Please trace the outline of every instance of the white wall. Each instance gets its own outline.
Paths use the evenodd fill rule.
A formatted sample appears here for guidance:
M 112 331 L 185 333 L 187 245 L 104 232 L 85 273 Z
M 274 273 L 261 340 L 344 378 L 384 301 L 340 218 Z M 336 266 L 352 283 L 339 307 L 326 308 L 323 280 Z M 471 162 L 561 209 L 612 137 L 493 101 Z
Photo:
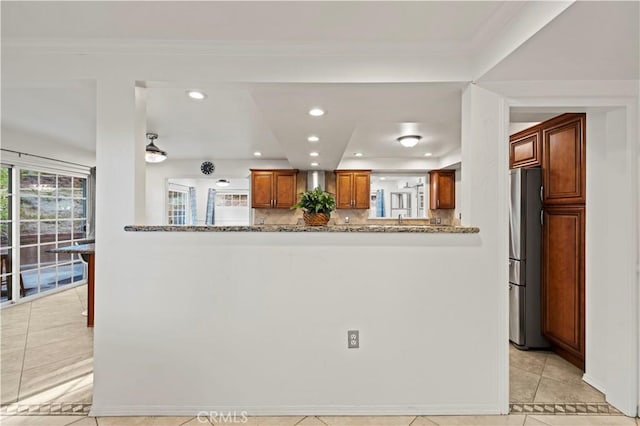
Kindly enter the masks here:
M 79 148 L 42 134 L 34 134 L 21 130 L 2 126 L 1 133 L 1 148 L 36 155 L 47 157 L 68 162 L 78 163 L 84 166 L 93 167 L 96 163 L 96 156 L 95 151 L 90 151 Z

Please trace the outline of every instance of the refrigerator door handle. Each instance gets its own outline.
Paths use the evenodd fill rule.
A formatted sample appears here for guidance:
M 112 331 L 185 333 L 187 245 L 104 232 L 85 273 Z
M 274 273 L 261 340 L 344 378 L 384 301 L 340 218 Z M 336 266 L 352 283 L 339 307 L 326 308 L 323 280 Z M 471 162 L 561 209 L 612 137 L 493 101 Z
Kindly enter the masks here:
M 540 201 L 543 202 L 544 202 L 544 187 L 542 184 L 540 187 Z

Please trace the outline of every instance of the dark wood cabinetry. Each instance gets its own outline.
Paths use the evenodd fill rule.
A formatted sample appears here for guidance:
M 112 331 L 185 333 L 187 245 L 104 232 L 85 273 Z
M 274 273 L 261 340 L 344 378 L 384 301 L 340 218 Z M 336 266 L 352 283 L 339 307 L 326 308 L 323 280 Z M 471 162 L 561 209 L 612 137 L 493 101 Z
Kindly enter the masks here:
M 252 208 L 289 208 L 296 204 L 297 200 L 296 190 L 297 182 L 296 178 L 298 170 L 261 170 L 251 169 L 251 190 Z
M 543 242 L 543 285 L 542 289 L 543 333 L 556 347 L 563 356 L 576 365 L 584 369 L 585 353 L 585 267 L 584 263 L 585 249 L 585 206 L 551 206 L 544 209 Z
M 586 200 L 586 189 L 585 126 L 586 119 L 585 114 L 564 114 L 545 123 L 541 131 L 543 140 L 543 158 L 544 204 L 583 204 Z
M 370 170 L 341 170 L 335 171 L 336 177 L 336 207 L 339 209 L 369 209 L 370 205 Z
M 541 131 L 537 126 L 518 133 L 510 137 L 510 145 L 509 154 L 510 168 L 531 167 L 540 166 L 542 161 L 541 136 Z
M 429 172 L 430 200 L 430 209 L 455 209 L 455 170 L 435 170 Z

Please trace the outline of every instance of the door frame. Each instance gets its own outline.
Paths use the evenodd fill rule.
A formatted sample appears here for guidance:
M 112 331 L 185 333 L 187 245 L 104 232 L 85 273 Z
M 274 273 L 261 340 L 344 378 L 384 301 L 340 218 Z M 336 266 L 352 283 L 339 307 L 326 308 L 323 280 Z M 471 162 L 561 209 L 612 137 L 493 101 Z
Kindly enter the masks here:
M 604 300 L 589 300 L 590 289 L 595 284 L 590 280 L 589 245 L 587 244 L 585 257 L 586 329 L 586 361 L 584 380 L 604 393 L 607 401 L 628 416 L 637 416 L 639 411 L 639 386 L 640 382 L 639 349 L 640 340 L 638 336 L 640 329 L 639 319 L 640 295 L 638 289 L 640 266 L 640 259 L 638 251 L 639 231 L 639 191 L 638 172 L 639 153 L 638 140 L 639 110 L 637 100 L 631 97 L 613 98 L 588 98 L 541 96 L 542 97 L 522 96 L 506 98 L 507 109 L 510 113 L 512 107 L 555 108 L 569 112 L 586 112 L 589 121 L 589 111 L 625 109 L 626 145 L 623 150 L 626 158 L 624 181 L 627 187 L 626 198 L 619 200 L 618 209 L 628 211 L 627 219 L 620 220 L 613 226 L 624 227 L 626 233 L 615 247 L 608 246 L 606 250 L 614 250 L 616 258 L 621 258 L 625 270 L 619 272 L 625 279 L 608 281 L 608 298 Z M 612 332 L 606 341 L 590 332 L 590 307 L 596 304 L 605 311 L 609 306 L 617 309 L 616 318 L 608 318 L 607 330 Z M 590 339 L 598 339 L 598 345 L 607 346 L 609 355 L 605 361 L 607 372 L 604 377 L 594 377 L 590 375 L 588 360 L 594 347 L 589 344 Z M 617 363 L 626 372 L 626 376 L 617 374 L 614 367 Z M 608 164 L 605 169 L 607 173 L 611 172 L 619 174 L 620 170 L 613 170 L 613 165 Z M 606 176 L 592 176 L 587 177 L 587 189 L 591 180 Z M 589 242 L 589 230 L 588 226 L 585 233 L 585 239 Z M 611 259 L 607 258 L 605 262 L 611 265 Z M 615 331 L 612 323 L 617 321 Z M 587 213 L 590 200 L 587 198 Z M 590 125 L 587 121 L 587 133 Z M 587 146 L 591 143 L 587 137 Z M 508 144 L 508 137 L 503 143 Z M 509 119 L 504 125 L 509 125 Z M 611 315 L 611 308 L 607 313 Z

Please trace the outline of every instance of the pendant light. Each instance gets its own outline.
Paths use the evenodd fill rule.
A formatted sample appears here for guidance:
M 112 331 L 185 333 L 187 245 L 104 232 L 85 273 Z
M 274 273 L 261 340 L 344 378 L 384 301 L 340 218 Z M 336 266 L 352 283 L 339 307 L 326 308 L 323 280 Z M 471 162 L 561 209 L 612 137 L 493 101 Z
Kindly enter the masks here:
M 145 157 L 146 162 L 151 163 L 158 163 L 164 161 L 167 157 L 167 153 L 156 146 L 154 142 L 159 136 L 155 133 L 146 133 L 146 137 L 151 142 L 146 146 Z

